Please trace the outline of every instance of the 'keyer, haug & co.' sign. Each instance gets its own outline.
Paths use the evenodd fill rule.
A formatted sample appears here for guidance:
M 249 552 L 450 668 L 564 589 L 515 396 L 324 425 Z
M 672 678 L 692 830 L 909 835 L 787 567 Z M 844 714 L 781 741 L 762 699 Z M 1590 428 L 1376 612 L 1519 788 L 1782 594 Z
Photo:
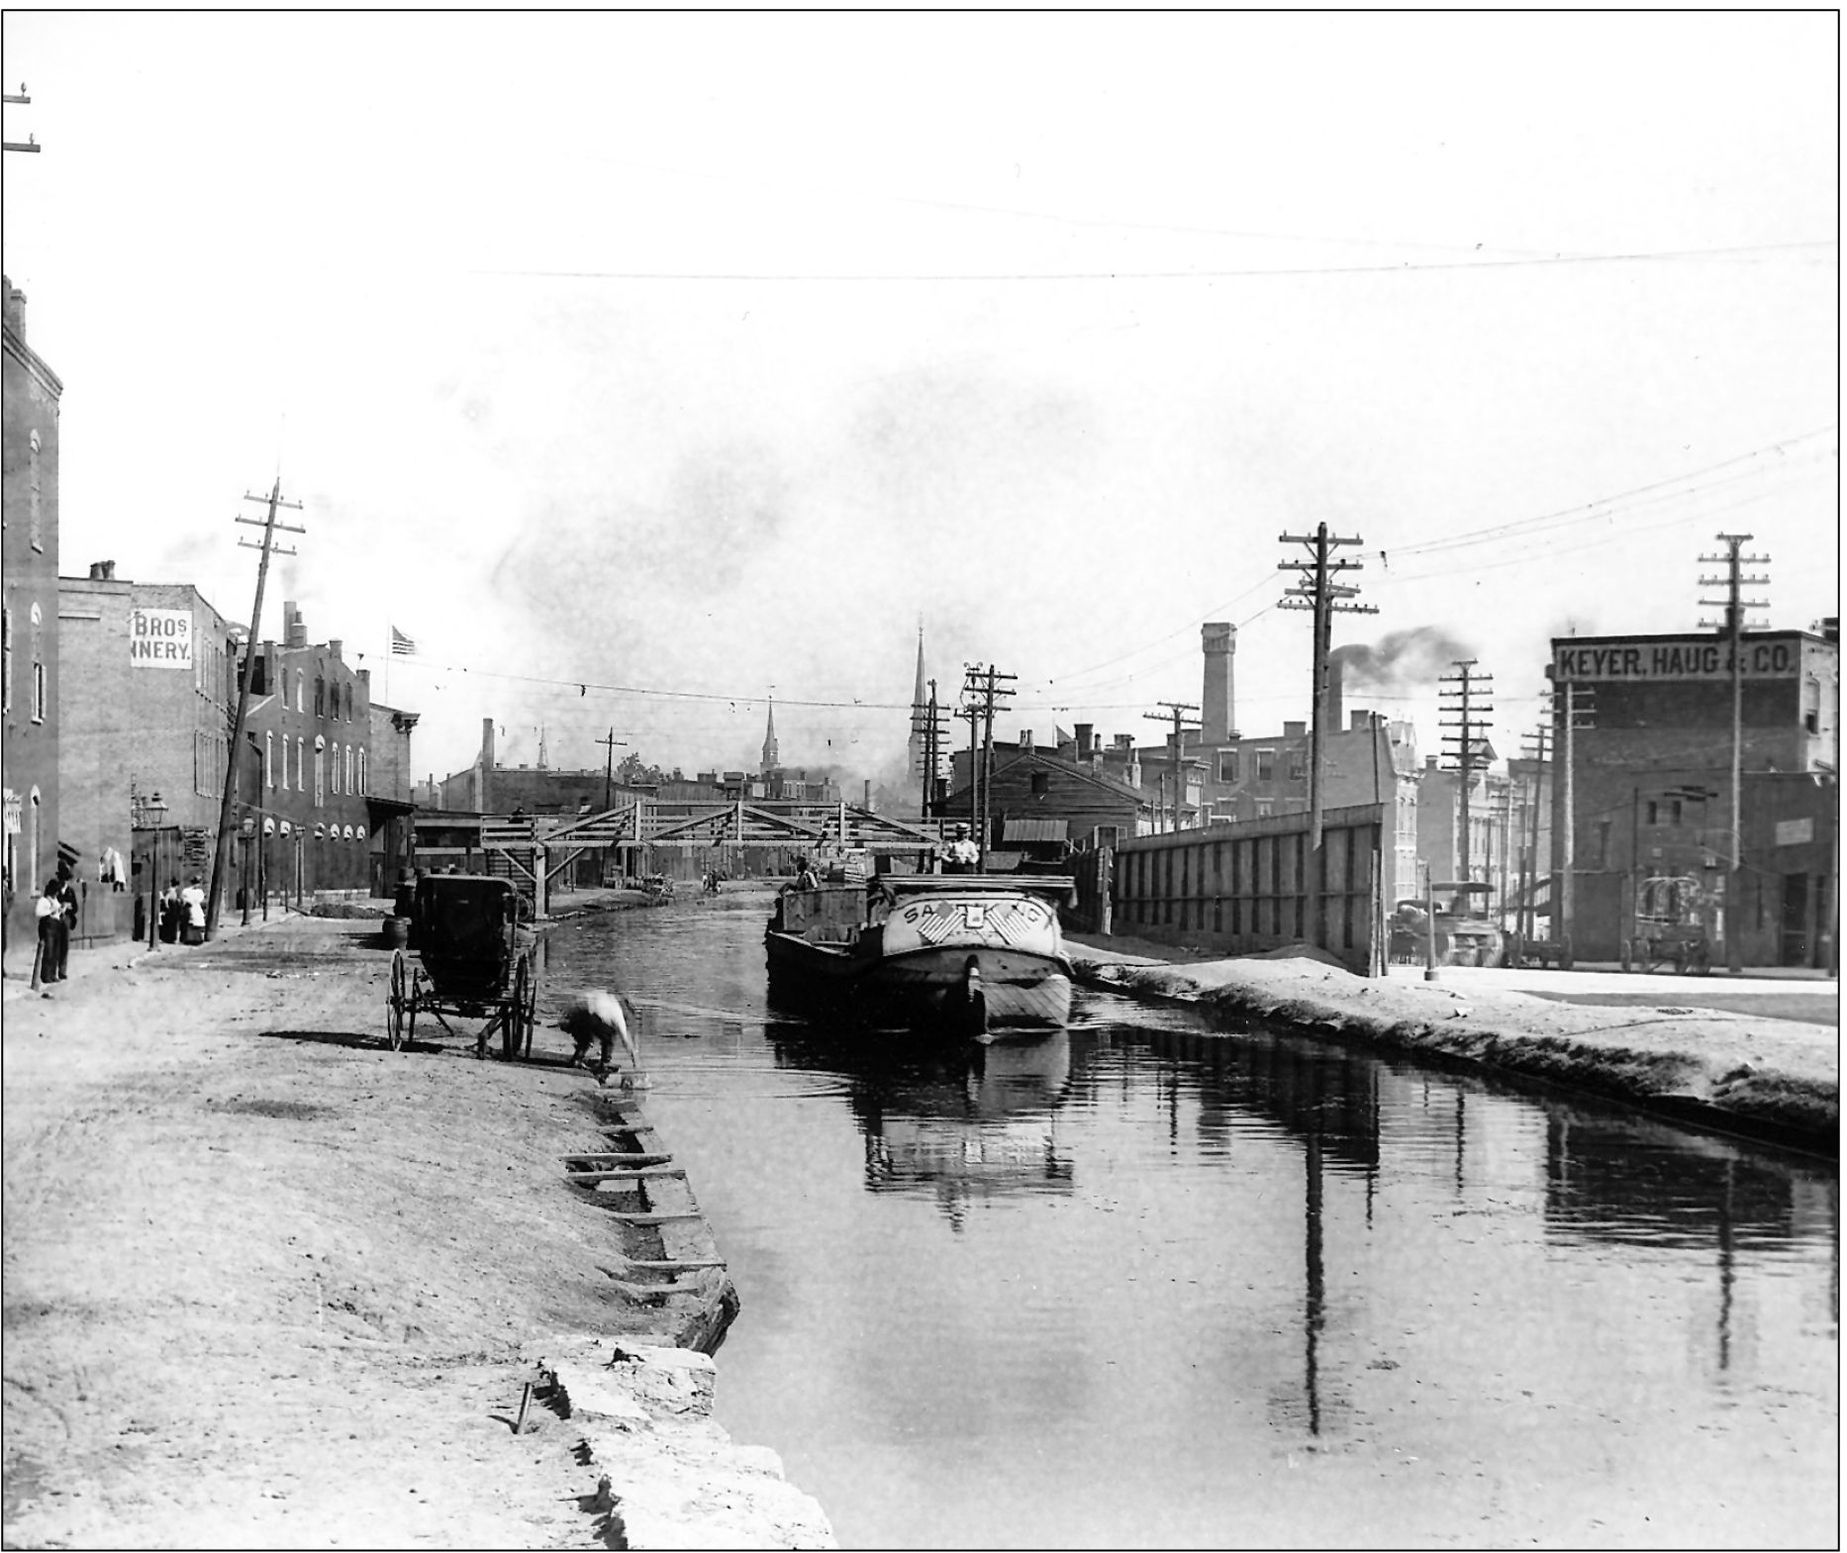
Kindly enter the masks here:
M 136 608 L 130 614 L 130 650 L 132 666 L 191 670 L 193 662 L 192 621 L 190 610 Z
M 1678 638 L 1656 637 L 1576 643 L 1555 643 L 1554 681 L 1612 681 L 1729 680 L 1732 672 L 1731 645 L 1728 639 L 1705 636 Z M 1800 663 L 1799 643 L 1795 639 L 1747 640 L 1742 643 L 1742 677 L 1749 679 L 1788 677 L 1796 673 Z

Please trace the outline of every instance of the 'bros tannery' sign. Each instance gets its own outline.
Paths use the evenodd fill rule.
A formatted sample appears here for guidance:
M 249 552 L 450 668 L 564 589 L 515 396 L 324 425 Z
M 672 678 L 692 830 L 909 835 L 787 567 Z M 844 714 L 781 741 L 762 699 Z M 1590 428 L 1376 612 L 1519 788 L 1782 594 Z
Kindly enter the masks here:
M 1730 643 L 1728 638 L 1696 635 L 1683 638 L 1654 637 L 1555 642 L 1554 679 L 1558 681 L 1612 681 L 1729 680 L 1732 672 Z M 1800 664 L 1799 642 L 1793 636 L 1770 640 L 1745 638 L 1742 644 L 1742 677 L 1752 679 L 1787 677 L 1796 674 Z
M 137 608 L 130 613 L 130 642 L 131 666 L 138 668 L 153 667 L 190 670 L 193 663 L 192 618 L 189 610 Z

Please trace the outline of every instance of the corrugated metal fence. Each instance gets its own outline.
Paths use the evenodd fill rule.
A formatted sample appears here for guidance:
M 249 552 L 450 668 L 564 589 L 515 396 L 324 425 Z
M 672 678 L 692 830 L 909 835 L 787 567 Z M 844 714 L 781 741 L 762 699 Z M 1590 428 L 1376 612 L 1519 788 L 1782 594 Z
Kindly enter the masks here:
M 1111 926 L 1114 934 L 1203 947 L 1230 954 L 1258 952 L 1307 939 L 1309 916 L 1308 815 L 1295 814 L 1133 839 L 1116 848 L 1113 861 Z M 1328 810 L 1324 816 L 1321 946 L 1359 974 L 1375 974 L 1384 957 L 1384 911 L 1379 854 L 1385 806 L 1365 805 Z

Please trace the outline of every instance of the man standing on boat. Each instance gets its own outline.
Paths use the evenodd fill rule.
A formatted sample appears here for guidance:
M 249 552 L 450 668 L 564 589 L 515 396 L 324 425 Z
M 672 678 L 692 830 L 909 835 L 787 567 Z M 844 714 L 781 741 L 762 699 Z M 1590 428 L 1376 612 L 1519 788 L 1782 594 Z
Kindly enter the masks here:
M 942 871 L 946 873 L 974 873 L 979 864 L 979 849 L 970 835 L 969 826 L 959 822 L 953 829 L 953 837 L 942 853 Z

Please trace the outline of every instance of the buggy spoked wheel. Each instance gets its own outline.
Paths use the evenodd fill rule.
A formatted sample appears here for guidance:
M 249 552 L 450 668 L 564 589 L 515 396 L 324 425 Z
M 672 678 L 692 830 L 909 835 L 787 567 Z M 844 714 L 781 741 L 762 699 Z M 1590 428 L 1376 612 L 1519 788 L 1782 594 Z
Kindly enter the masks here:
M 510 997 L 502 1012 L 501 1025 L 503 1058 L 515 1061 L 520 1055 L 525 1022 L 525 1012 L 532 999 L 531 974 L 528 956 L 522 954 L 516 962 Z
M 529 974 L 525 999 L 521 1012 L 521 1058 L 529 1058 L 536 1024 L 536 1006 L 538 991 L 538 974 L 535 967 Z M 526 963 L 531 963 L 529 956 Z
M 406 959 L 403 950 L 395 950 L 392 957 L 387 1002 L 387 1043 L 390 1050 L 397 1051 L 408 1041 L 412 1003 Z

